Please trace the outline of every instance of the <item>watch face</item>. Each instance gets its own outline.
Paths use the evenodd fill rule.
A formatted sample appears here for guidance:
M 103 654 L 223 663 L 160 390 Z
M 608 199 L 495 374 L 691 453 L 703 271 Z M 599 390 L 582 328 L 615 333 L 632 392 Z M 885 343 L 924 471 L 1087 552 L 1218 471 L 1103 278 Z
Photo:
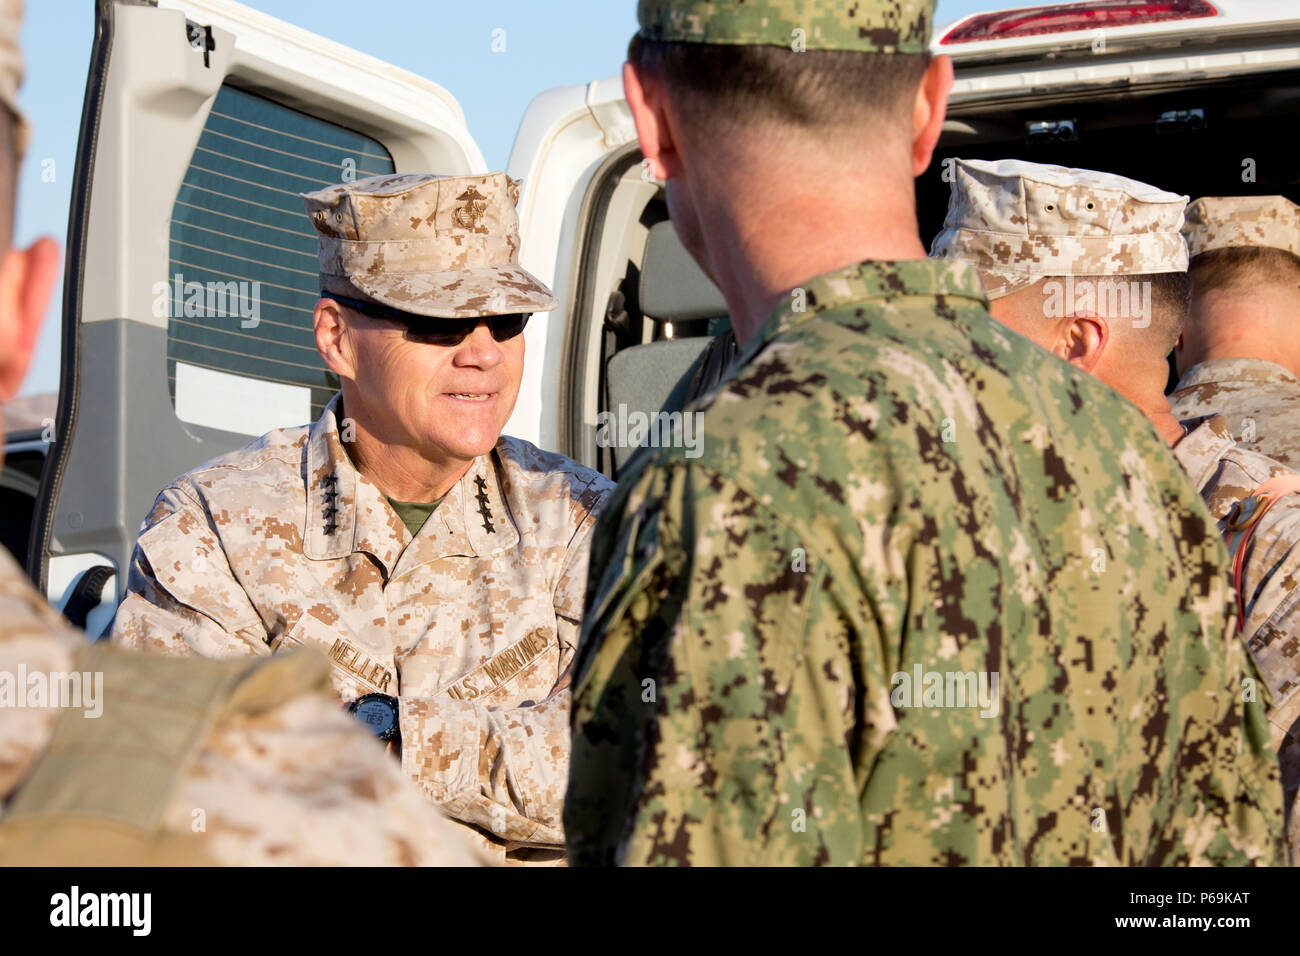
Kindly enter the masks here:
M 398 715 L 391 699 L 382 695 L 368 695 L 357 700 L 353 706 L 352 711 L 355 717 L 380 739 L 389 740 L 396 736 Z

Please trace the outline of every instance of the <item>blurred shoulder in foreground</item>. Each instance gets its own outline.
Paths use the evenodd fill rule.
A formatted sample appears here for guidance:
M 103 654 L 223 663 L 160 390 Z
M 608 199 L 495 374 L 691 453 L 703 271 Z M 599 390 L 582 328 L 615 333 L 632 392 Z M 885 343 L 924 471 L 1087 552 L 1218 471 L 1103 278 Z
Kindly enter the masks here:
M 332 703 L 326 658 L 311 651 L 252 663 L 162 658 L 86 643 L 32 591 L 8 553 L 0 553 L 0 796 L 6 808 L 0 823 L 0 865 L 472 865 L 482 862 L 461 831 L 434 810 L 377 743 Z

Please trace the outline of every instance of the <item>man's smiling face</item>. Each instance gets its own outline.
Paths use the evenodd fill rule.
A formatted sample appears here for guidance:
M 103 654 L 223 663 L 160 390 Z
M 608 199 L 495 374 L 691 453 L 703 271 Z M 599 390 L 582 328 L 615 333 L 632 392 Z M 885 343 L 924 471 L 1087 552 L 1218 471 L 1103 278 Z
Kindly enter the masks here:
M 408 446 L 426 460 L 446 464 L 469 461 L 490 451 L 496 444 L 518 398 L 525 350 L 523 333 L 497 342 L 485 319 L 457 345 L 431 344 L 418 333 L 396 322 L 368 317 L 348 308 L 346 333 L 353 360 L 355 388 L 345 412 L 365 419 L 380 440 L 388 444 Z

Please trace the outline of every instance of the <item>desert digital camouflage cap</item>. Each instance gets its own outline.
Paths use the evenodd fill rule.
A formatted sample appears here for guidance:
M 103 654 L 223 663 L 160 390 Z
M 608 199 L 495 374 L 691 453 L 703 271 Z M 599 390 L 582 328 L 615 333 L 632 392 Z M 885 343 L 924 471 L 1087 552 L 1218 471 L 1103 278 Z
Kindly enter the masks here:
M 645 40 L 733 45 L 768 45 L 794 49 L 894 53 L 919 53 L 927 50 L 936 0 L 638 0 L 639 35 Z
M 17 95 L 23 76 L 23 62 L 18 43 L 23 11 L 23 0 L 0 0 L 0 101 L 11 110 L 18 123 L 15 139 L 20 156 L 25 150 L 28 134 L 26 121 L 18 106 Z
M 549 288 L 519 265 L 520 234 L 516 207 L 520 186 L 502 172 L 483 175 L 445 177 L 428 174 L 382 175 L 301 195 L 317 232 L 321 287 L 324 292 L 375 302 L 418 315 L 453 318 L 552 310 L 558 303 Z
M 969 260 L 980 273 L 990 299 L 1008 295 L 1045 277 L 1129 275 L 1186 271 L 1188 260 L 1186 245 L 1180 232 L 1187 198 L 1114 174 L 1011 160 L 981 161 L 957 159 L 945 226 L 932 243 L 931 257 Z
M 1233 247 L 1250 246 L 1276 248 L 1300 256 L 1300 208 L 1282 195 L 1248 197 L 1202 197 L 1189 205 L 1183 230 L 1189 246 L 1189 255 L 1193 257 L 1212 250 Z

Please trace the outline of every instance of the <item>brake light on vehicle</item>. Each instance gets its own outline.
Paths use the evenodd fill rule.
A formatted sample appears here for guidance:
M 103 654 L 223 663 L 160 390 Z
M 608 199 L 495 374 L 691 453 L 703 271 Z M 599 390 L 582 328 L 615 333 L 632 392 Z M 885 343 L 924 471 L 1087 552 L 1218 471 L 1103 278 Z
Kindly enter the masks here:
M 1094 2 L 1069 3 L 979 14 L 960 22 L 941 39 L 941 45 L 1146 24 L 1167 21 L 1216 16 L 1219 12 L 1206 0 L 1098 0 Z

